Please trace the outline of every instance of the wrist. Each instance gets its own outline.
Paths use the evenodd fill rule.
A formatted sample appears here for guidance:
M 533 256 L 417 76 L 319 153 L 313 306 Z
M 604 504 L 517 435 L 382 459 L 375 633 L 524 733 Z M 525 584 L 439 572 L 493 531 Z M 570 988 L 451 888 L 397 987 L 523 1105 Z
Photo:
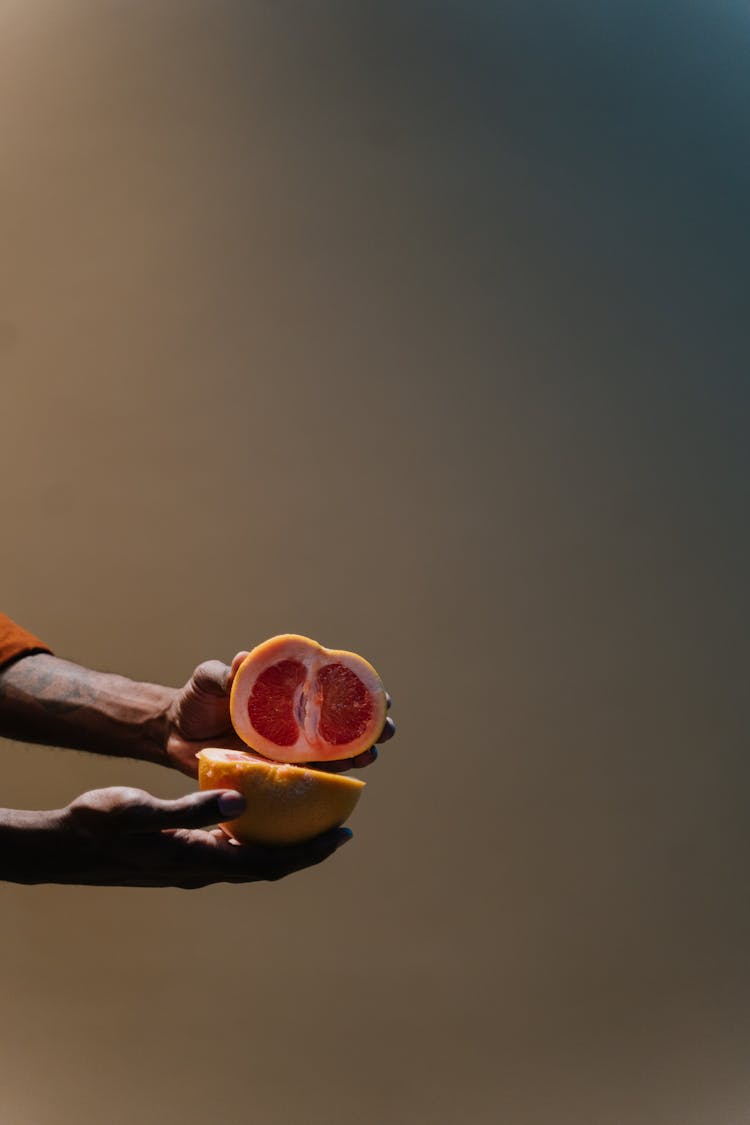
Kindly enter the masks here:
M 170 713 L 178 689 L 150 683 L 131 681 L 119 676 L 111 676 L 107 693 L 99 702 L 104 724 L 111 723 L 113 731 L 116 735 L 109 749 L 104 752 L 120 756 L 130 757 L 160 765 L 167 764 L 167 745 L 171 722 Z

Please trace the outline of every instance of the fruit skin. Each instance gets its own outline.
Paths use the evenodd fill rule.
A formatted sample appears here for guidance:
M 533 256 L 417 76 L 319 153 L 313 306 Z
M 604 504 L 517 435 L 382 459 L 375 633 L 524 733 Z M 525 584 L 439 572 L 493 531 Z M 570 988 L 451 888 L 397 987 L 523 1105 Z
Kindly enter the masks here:
M 243 752 L 208 748 L 199 752 L 199 785 L 202 790 L 230 788 L 242 792 L 246 801 L 246 808 L 240 817 L 220 825 L 228 834 L 241 843 L 280 846 L 304 842 L 330 829 L 340 826 L 351 814 L 366 783 L 352 778 L 293 765 L 265 761 Z
M 312 761 L 332 761 L 353 757 L 375 744 L 383 729 L 387 711 L 387 696 L 380 677 L 372 665 L 358 654 L 342 650 L 329 650 L 310 638 L 294 634 L 284 634 L 273 637 L 254 648 L 243 661 L 234 676 L 230 696 L 230 715 L 236 733 L 253 750 L 274 761 L 300 764 Z M 248 704 L 255 681 L 260 674 L 272 665 L 287 659 L 298 660 L 306 666 L 309 680 L 326 665 L 340 663 L 355 672 L 367 689 L 372 705 L 372 717 L 362 734 L 349 742 L 336 744 L 328 742 L 319 735 L 315 723 L 315 700 L 306 708 L 307 720 L 294 745 L 280 745 L 266 738 L 253 728 L 248 713 Z

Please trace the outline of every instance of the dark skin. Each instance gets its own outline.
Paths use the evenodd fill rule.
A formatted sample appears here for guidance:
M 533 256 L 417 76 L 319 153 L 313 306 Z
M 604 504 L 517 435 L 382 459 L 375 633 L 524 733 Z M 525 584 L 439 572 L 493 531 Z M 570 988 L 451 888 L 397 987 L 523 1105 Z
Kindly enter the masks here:
M 323 861 L 352 836 L 340 828 L 301 845 L 274 849 L 234 844 L 214 825 L 241 813 L 244 799 L 232 790 L 197 792 L 173 801 L 162 801 L 139 789 L 113 787 L 84 793 L 63 809 L 39 811 L 0 810 L 0 878 L 23 883 L 64 883 L 195 888 L 219 882 L 274 880 Z M 216 660 L 199 665 L 183 688 L 174 689 L 89 670 L 45 653 L 26 656 L 0 670 L 0 734 L 14 739 L 148 761 L 197 777 L 196 753 L 205 746 L 246 749 L 233 730 L 229 715 L 229 694 L 234 675 L 246 653 L 242 652 L 228 666 Z M 375 746 L 352 759 L 317 766 L 334 771 L 365 767 L 377 758 Z M 385 742 L 396 730 L 389 717 L 378 742 Z

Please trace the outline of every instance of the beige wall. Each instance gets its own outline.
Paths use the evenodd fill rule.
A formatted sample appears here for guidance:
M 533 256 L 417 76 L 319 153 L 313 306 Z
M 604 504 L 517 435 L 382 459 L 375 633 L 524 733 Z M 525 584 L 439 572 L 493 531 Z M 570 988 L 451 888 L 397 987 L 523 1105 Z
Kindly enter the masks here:
M 197 663 L 290 629 L 364 652 L 385 675 L 400 733 L 368 775 L 351 845 L 324 866 L 277 884 L 172 892 L 3 886 L 0 1118 L 9 1125 L 190 1125 L 204 1120 L 263 1125 L 495 1125 L 736 1125 L 748 1115 L 747 1034 L 750 1021 L 747 715 L 747 354 L 743 324 L 747 134 L 739 46 L 748 30 L 726 4 L 636 21 L 628 6 L 483 5 L 0 0 L 0 469 L 2 608 L 77 661 L 177 685 Z M 156 768 L 4 743 L 2 804 L 55 807 L 89 787 L 123 782 L 177 795 L 190 783 Z

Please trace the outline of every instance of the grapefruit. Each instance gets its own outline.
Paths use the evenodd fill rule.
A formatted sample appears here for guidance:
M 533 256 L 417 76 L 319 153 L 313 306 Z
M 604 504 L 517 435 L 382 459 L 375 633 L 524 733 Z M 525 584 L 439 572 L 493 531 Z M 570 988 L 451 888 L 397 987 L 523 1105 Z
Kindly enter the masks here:
M 299 763 L 349 758 L 374 745 L 382 732 L 386 716 L 386 694 L 377 671 L 356 653 L 327 649 L 305 636 L 286 634 L 268 639 L 250 652 L 235 674 L 230 697 L 231 720 L 238 735 L 251 749 L 276 762 Z
M 365 783 L 349 777 L 294 765 L 265 761 L 245 752 L 210 748 L 198 751 L 199 767 L 199 785 L 201 789 L 235 789 L 244 795 L 247 809 L 237 818 L 220 826 L 239 843 L 278 846 L 299 843 L 342 824 L 354 809 Z

